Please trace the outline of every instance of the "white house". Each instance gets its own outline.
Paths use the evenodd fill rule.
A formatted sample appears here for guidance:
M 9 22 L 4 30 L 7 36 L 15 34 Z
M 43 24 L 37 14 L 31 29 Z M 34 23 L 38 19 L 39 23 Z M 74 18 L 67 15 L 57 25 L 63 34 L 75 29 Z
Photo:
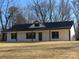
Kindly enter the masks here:
M 12 28 L 8 29 L 6 33 L 7 33 L 7 41 L 12 42 L 25 42 L 40 41 L 65 41 L 69 40 L 67 41 L 75 40 L 75 34 L 74 25 L 73 21 L 69 21 L 57 22 L 49 22 L 43 23 L 36 21 L 36 22 L 28 24 L 26 24 L 14 25 Z

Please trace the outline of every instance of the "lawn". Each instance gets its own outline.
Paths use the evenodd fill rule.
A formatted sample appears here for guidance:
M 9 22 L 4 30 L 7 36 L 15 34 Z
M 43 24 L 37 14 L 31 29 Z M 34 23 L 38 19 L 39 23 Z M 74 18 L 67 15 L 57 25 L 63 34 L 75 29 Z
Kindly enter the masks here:
M 22 43 L 0 43 L 0 59 L 79 59 L 79 42 L 77 41 L 52 41 L 48 42 L 36 42 Z

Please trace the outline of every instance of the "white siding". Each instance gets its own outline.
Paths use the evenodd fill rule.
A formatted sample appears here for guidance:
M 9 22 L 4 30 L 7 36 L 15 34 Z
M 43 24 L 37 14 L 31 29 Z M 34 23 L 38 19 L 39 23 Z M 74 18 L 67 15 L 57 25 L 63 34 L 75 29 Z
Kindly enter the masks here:
M 75 40 L 75 30 L 73 25 L 70 30 L 70 35 L 71 33 L 70 38 L 71 40 Z
M 18 31 L 17 34 L 17 40 L 18 42 L 22 42 L 22 41 L 26 42 L 39 41 L 39 32 L 42 32 L 42 41 L 57 40 L 60 41 L 60 40 L 64 41 L 65 40 L 69 40 L 69 29 L 62 29 L 58 30 L 52 30 L 48 31 L 50 30 L 45 30 L 33 31 Z M 28 33 L 29 32 L 35 32 L 36 34 L 36 38 L 34 39 L 26 39 L 26 33 Z M 55 31 L 59 32 L 59 39 L 52 39 L 52 32 L 56 32 Z M 11 32 L 8 32 L 7 34 L 8 38 L 7 36 L 7 41 L 13 41 L 15 40 L 11 39 Z M 49 31 L 50 33 L 50 39 L 49 36 Z M 70 34 L 71 34 L 71 33 L 70 32 Z

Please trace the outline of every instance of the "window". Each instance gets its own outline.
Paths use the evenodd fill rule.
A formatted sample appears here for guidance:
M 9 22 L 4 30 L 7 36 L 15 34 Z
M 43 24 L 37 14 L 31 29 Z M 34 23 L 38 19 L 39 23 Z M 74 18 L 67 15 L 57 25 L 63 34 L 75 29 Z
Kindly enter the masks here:
M 11 39 L 17 39 L 17 34 L 15 33 L 11 33 Z
M 35 27 L 39 27 L 39 23 L 35 23 Z
M 26 33 L 26 39 L 30 39 L 31 37 L 31 33 Z
M 54 39 L 58 39 L 59 37 L 59 32 L 52 32 L 52 38 Z
M 36 32 L 31 32 L 33 33 L 26 33 L 26 39 L 35 39 L 36 34 L 34 33 Z

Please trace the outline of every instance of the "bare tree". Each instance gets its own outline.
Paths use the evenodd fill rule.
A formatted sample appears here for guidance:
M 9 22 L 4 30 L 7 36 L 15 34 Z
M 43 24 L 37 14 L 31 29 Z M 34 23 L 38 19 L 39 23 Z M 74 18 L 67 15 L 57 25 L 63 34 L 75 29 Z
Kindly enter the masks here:
M 48 7 L 48 9 L 49 19 L 52 23 L 52 21 L 55 21 L 54 15 L 55 17 L 54 11 L 55 13 L 55 9 L 56 5 L 55 7 L 56 1 L 54 0 L 49 0 Z
M 26 23 L 25 17 L 22 15 L 21 11 L 18 7 L 14 6 L 11 6 L 9 9 L 9 14 L 10 12 L 9 18 L 10 22 L 12 25 L 12 26 L 16 24 L 22 24 Z
M 58 13 L 59 17 L 58 15 L 59 21 L 67 21 L 71 20 L 70 16 L 71 18 L 71 13 L 70 15 L 71 11 L 71 7 L 69 1 L 70 0 L 61 0 L 59 5 L 58 6 L 58 10 L 57 8 Z
M 2 29 L 2 31 L 5 31 L 7 27 L 8 23 L 9 19 L 8 21 L 8 17 L 9 15 L 8 10 L 10 6 L 13 1 L 11 0 L 6 0 L 8 1 L 4 0 L 0 0 L 0 20 L 1 24 L 0 22 Z M 5 6 L 5 7 L 4 8 L 4 6 Z
M 2 17 L 2 9 L 4 2 L 3 0 L 0 0 L 0 20 L 2 28 L 3 31 L 4 29 L 4 27 Z
M 54 18 L 53 15 L 54 17 L 53 13 L 55 10 L 55 0 L 47 0 L 49 1 L 44 0 L 40 1 L 41 0 L 33 0 L 33 5 L 31 6 L 30 7 L 32 11 L 30 11 L 34 13 L 32 14 L 37 15 L 35 17 L 39 20 L 43 22 L 51 21 L 52 22 Z
M 69 1 L 70 0 L 61 0 L 59 4 L 56 0 L 47 0 L 49 1 L 44 0 L 40 1 L 41 0 L 33 0 L 33 5 L 31 6 L 30 7 L 32 11 L 31 12 L 31 13 L 37 15 L 35 17 L 39 20 L 43 22 L 48 21 L 52 21 L 50 22 L 55 21 L 67 21 L 71 20 L 71 7 Z M 57 5 L 57 3 L 58 3 L 58 4 Z
M 45 22 L 47 18 L 47 8 L 45 3 L 47 2 L 45 1 L 40 2 L 39 0 L 34 1 L 36 0 L 33 0 L 33 4 L 35 5 L 32 6 L 33 10 L 35 13 L 37 17 L 40 21 Z
M 4 1 L 2 0 L 0 0 L 0 20 L 2 28 L 3 30 L 4 28 L 2 17 L 2 10 L 1 10 L 3 6 Z
M 72 5 L 73 12 L 75 16 L 76 21 L 75 19 L 76 22 L 75 25 L 76 35 L 76 39 L 79 40 L 79 0 L 73 0 L 72 3 L 73 7 Z
M 77 21 L 79 21 L 79 0 L 73 0 L 72 2 L 73 6 L 72 9 L 73 7 L 73 12 L 75 16 Z
M 34 10 L 30 10 L 32 9 L 30 5 L 27 5 L 27 7 L 23 7 L 22 10 L 22 14 L 25 18 L 26 19 L 26 23 L 31 23 L 37 19 L 33 11 Z
M 6 31 L 8 23 L 9 19 L 8 21 L 9 12 L 8 14 L 8 9 L 10 5 L 10 2 L 11 4 L 12 0 L 6 0 L 8 1 L 4 0 L 0 0 L 0 22 L 2 29 L 2 33 L 3 39 L 1 40 L 4 40 L 6 35 L 5 36 L 4 31 Z M 5 7 L 4 8 L 4 6 L 5 6 Z

